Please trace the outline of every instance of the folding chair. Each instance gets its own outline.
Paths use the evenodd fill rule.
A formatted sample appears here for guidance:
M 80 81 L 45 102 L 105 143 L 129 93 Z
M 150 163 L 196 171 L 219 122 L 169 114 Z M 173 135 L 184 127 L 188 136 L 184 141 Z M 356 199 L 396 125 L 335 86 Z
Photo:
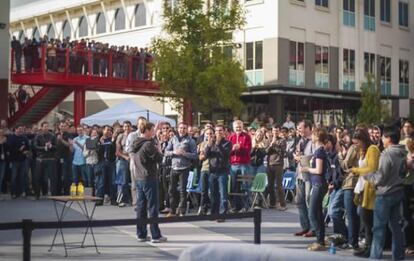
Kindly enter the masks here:
M 296 182 L 295 183 L 296 178 L 296 173 L 288 170 L 284 174 L 282 183 L 284 191 L 285 191 L 285 200 L 287 200 L 289 195 L 291 195 L 293 200 L 295 196 Z
M 253 198 L 253 199 L 251 207 L 252 210 L 255 204 L 258 199 L 258 195 L 259 196 L 261 197 L 266 208 L 268 208 L 269 207 L 267 203 L 266 197 L 264 195 L 265 189 L 266 191 L 267 181 L 267 174 L 265 173 L 257 173 L 254 179 L 252 184 L 251 191 Z
M 187 184 L 187 214 L 189 211 L 190 204 L 192 205 L 194 209 L 198 209 L 199 205 L 199 199 L 197 196 L 202 193 L 202 182 L 201 177 L 197 179 L 197 175 L 196 171 L 190 171 L 189 174 Z

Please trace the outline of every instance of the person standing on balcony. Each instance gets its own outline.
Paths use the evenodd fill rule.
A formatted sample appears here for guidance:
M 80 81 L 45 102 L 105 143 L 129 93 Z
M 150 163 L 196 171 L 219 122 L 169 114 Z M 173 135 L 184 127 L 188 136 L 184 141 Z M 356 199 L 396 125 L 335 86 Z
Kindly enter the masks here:
M 24 67 L 26 73 L 32 71 L 32 56 L 33 56 L 31 44 L 30 40 L 27 38 L 25 38 L 23 48 L 23 52 L 25 65 L 25 69 Z
M 55 156 L 56 144 L 57 144 L 55 135 L 49 131 L 49 126 L 48 122 L 42 122 L 41 126 L 41 130 L 39 134 L 35 137 L 33 145 L 37 156 L 35 182 L 35 195 L 38 200 L 40 196 L 40 188 L 41 186 L 43 196 L 46 196 L 48 192 L 48 179 L 50 179 L 51 193 L 53 196 L 58 194 L 57 187 L 58 189 L 57 182 L 56 163 Z
M 13 49 L 15 63 L 16 67 L 16 71 L 17 73 L 21 73 L 21 64 L 22 48 L 21 44 L 19 40 L 18 41 L 14 35 L 11 44 L 12 51 Z

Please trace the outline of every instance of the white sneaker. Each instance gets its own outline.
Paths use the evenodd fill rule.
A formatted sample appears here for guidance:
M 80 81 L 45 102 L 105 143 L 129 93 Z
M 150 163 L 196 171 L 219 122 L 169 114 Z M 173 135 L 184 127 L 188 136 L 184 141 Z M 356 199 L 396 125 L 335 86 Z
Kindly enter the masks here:
M 110 203 L 110 199 L 108 195 L 105 194 L 104 197 L 104 204 L 109 204 Z
M 137 235 L 137 241 L 140 242 L 146 242 L 151 240 L 151 238 L 152 237 L 148 236 L 145 238 L 139 238 Z
M 152 239 L 151 242 L 152 243 L 160 243 L 167 242 L 167 238 L 162 236 L 160 238 L 156 239 Z

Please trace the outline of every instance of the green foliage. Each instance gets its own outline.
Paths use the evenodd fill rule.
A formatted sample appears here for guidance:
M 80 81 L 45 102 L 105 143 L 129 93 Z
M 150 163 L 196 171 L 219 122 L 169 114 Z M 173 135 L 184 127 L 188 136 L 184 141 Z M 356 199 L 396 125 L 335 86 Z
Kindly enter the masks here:
M 224 49 L 234 46 L 232 32 L 242 27 L 244 23 L 244 13 L 237 0 L 180 0 L 174 8 L 169 5 L 170 1 L 164 0 L 164 26 L 162 36 L 153 40 L 151 49 L 155 56 L 154 69 L 156 80 L 160 85 L 162 97 L 170 97 L 177 109 L 181 109 L 183 99 L 187 99 L 192 102 L 194 110 L 209 114 L 214 108 L 223 107 L 237 114 L 242 108 L 242 104 L 239 98 L 242 92 L 246 90 L 246 86 L 244 82 L 244 71 L 241 65 L 235 58 L 225 54 Z
M 368 78 L 367 82 L 363 83 L 361 87 L 361 106 L 358 112 L 357 117 L 359 123 L 364 123 L 370 125 L 377 124 L 389 120 L 391 117 L 389 107 L 389 101 L 381 101 L 381 95 L 379 90 L 376 86 L 376 82 L 374 77 L 370 75 Z

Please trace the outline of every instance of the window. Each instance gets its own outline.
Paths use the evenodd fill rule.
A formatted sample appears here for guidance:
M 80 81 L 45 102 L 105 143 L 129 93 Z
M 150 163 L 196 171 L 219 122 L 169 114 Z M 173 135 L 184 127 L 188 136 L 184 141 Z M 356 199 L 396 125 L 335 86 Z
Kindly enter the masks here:
M 298 42 L 290 41 L 290 54 L 289 75 L 289 84 L 292 85 L 297 85 L 299 86 L 304 85 L 305 72 L 304 61 L 304 43 Z
M 400 60 L 399 63 L 399 92 L 401 97 L 409 98 L 409 62 L 405 60 Z
M 391 95 L 391 58 L 382 56 L 381 57 L 380 55 L 379 60 L 380 77 L 381 93 L 383 95 Z
M 117 8 L 115 14 L 115 31 L 125 29 L 125 14 L 122 8 Z
M 325 88 L 329 88 L 329 48 L 324 46 L 316 46 L 315 49 L 315 85 L 318 87 Z
M 68 20 L 65 20 L 62 27 L 62 37 L 65 38 L 69 37 L 70 39 L 71 35 L 71 28 L 69 24 Z
M 32 38 L 37 40 L 38 42 L 40 39 L 40 35 L 39 31 L 37 27 L 33 28 L 32 34 Z
M 391 23 L 391 0 L 381 0 L 380 5 L 380 17 L 381 21 L 389 23 Z
M 347 26 L 355 27 L 355 0 L 343 0 L 343 24 Z
M 141 26 L 145 26 L 146 24 L 146 8 L 144 4 L 137 4 L 135 8 L 135 25 L 136 27 Z
M 343 49 L 343 90 L 348 91 L 355 91 L 355 51 L 351 49 Z
M 365 30 L 371 31 L 375 31 L 375 0 L 364 0 L 364 26 Z
M 409 16 L 408 15 L 408 2 L 404 2 L 400 1 L 399 4 L 399 25 L 403 27 L 408 27 Z
M 55 37 L 55 32 L 54 28 L 52 24 L 49 24 L 47 30 L 47 35 L 48 39 L 54 39 Z
M 249 42 L 245 44 L 245 57 L 246 81 L 248 86 L 252 86 L 263 85 L 263 41 L 257 41 L 255 42 Z
M 328 6 L 329 4 L 329 0 L 315 0 L 315 5 L 317 6 L 321 6 L 326 8 L 330 7 Z
M 365 75 L 367 78 L 369 74 L 370 75 L 375 76 L 376 75 L 375 68 L 375 54 L 371 53 L 364 52 L 364 69 Z
M 106 19 L 103 13 L 101 12 L 99 12 L 96 17 L 96 32 L 97 34 L 106 33 Z
M 78 33 L 79 37 L 83 37 L 88 35 L 88 27 L 86 19 L 83 15 L 79 20 L 78 29 Z

